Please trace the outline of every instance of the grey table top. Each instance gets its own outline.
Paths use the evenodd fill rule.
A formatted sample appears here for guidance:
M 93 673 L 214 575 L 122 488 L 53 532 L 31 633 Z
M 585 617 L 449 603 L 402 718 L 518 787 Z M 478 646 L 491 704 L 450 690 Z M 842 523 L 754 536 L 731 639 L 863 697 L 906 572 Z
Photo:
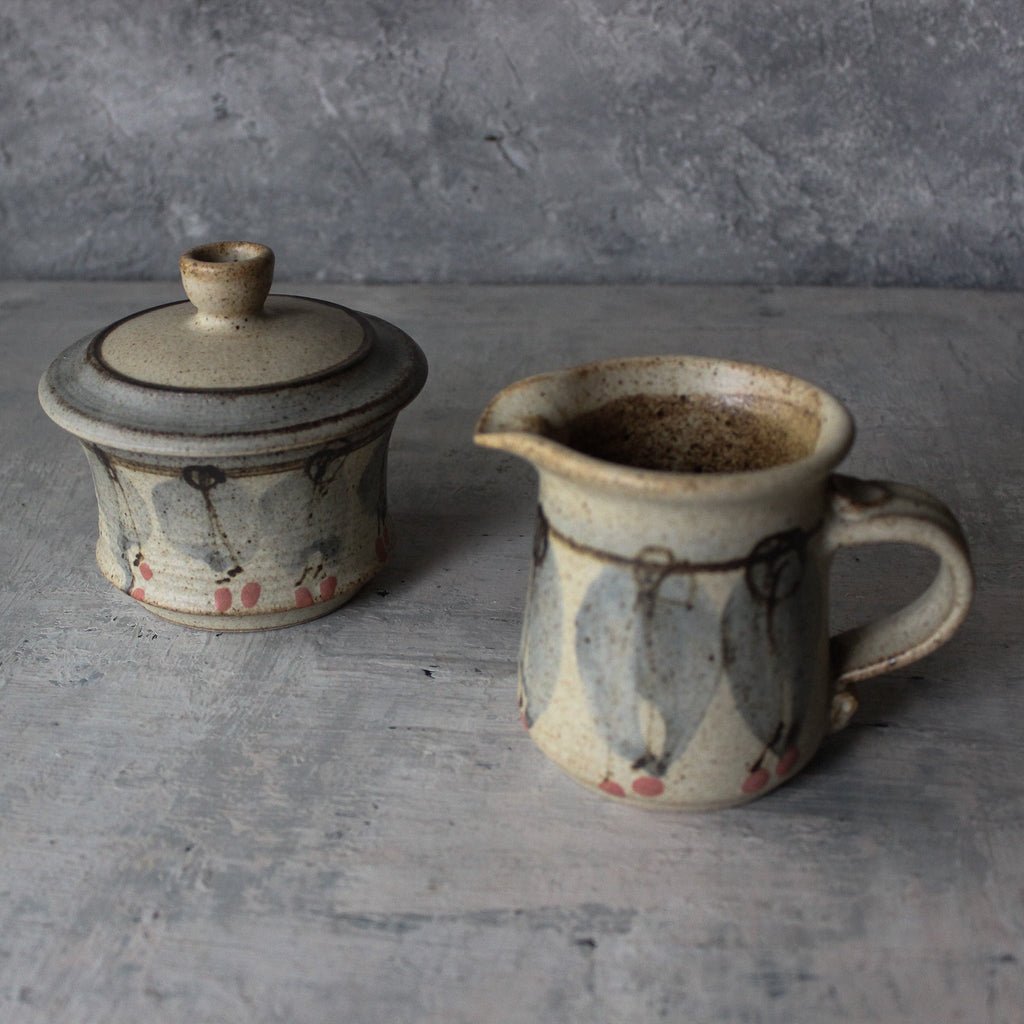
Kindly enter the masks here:
M 425 393 L 400 416 L 391 449 L 391 497 L 400 543 L 390 566 L 341 612 L 300 627 L 264 634 L 210 634 L 164 623 L 108 584 L 94 566 L 95 506 L 79 447 L 41 414 L 35 383 L 50 359 L 76 338 L 133 310 L 179 297 L 177 284 L 15 283 L 0 284 L 0 425 L 0 1018 L 6 1022 L 223 1022 L 806 1021 L 1019 1021 L 1024 1019 L 1024 695 L 1021 516 L 1024 503 L 1024 295 L 912 291 L 642 287 L 277 287 L 342 302 L 393 320 L 421 342 L 432 367 Z M 962 519 L 972 544 L 979 589 L 969 620 L 949 645 L 907 669 L 862 685 L 859 715 L 787 786 L 746 808 L 700 815 L 652 814 L 588 794 L 546 760 L 521 728 L 515 702 L 515 664 L 536 494 L 530 467 L 470 444 L 475 418 L 493 392 L 525 374 L 606 356 L 670 351 L 729 356 L 776 366 L 818 382 L 848 403 L 860 427 L 848 472 L 915 483 L 941 496 Z M 834 620 L 847 625 L 921 588 L 931 566 L 917 551 L 863 549 L 835 566 Z

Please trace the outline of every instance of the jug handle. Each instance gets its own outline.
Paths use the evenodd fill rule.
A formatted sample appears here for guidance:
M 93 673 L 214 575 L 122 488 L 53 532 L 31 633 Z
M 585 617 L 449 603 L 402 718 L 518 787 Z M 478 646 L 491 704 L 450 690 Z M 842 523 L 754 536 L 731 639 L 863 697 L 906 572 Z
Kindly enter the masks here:
M 844 631 L 831 639 L 831 658 L 835 690 L 831 710 L 831 731 L 845 727 L 858 705 L 850 684 L 906 665 L 934 651 L 951 637 L 967 614 L 973 591 L 973 574 L 967 542 L 957 521 L 946 507 L 929 493 L 908 485 L 886 481 L 865 481 L 835 473 L 830 479 L 829 507 L 824 530 L 825 553 L 829 559 L 840 549 L 861 544 L 898 542 L 917 545 L 933 551 L 939 558 L 938 571 L 929 586 L 915 601 L 875 621 Z

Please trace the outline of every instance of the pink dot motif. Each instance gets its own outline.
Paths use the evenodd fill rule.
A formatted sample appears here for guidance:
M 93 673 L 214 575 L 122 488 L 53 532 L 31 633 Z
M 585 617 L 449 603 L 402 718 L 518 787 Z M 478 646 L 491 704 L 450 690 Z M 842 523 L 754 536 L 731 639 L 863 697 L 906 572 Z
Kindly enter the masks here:
M 748 794 L 757 793 L 766 786 L 770 779 L 770 774 L 766 768 L 759 768 L 749 774 L 743 783 L 741 788 L 743 793 Z
M 214 593 L 214 603 L 217 612 L 222 613 L 228 611 L 232 604 L 232 595 L 230 590 L 225 587 L 217 589 Z
M 258 582 L 252 581 L 245 584 L 242 589 L 240 596 L 242 605 L 246 608 L 251 608 L 255 606 L 259 599 L 261 592 L 261 587 Z
M 799 759 L 800 754 L 798 748 L 792 747 L 778 760 L 776 767 L 776 775 L 783 776 L 789 773 L 794 767 Z
M 641 796 L 648 797 L 655 797 L 660 795 L 664 790 L 664 783 L 659 779 L 647 776 L 643 776 L 635 779 L 632 784 L 632 788 L 635 793 Z
M 296 588 L 294 595 L 296 608 L 308 608 L 318 601 L 327 601 L 333 598 L 337 591 L 337 578 L 333 575 L 327 577 L 320 582 L 316 591 L 318 598 L 310 588 L 303 586 Z
M 626 794 L 622 786 L 616 782 L 610 779 L 606 779 L 599 784 L 598 788 L 603 792 L 614 797 L 624 797 Z

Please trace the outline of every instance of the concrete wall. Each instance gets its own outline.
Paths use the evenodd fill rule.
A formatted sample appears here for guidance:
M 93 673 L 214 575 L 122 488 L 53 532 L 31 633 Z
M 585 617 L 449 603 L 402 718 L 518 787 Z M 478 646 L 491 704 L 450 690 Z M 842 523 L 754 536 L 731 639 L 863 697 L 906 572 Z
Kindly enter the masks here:
M 242 236 L 272 245 L 284 277 L 368 281 L 638 281 L 901 284 L 1024 287 L 1024 4 L 1017 0 L 635 0 L 100 0 L 5 0 L 0 9 L 0 277 L 171 277 L 180 251 L 200 241 Z

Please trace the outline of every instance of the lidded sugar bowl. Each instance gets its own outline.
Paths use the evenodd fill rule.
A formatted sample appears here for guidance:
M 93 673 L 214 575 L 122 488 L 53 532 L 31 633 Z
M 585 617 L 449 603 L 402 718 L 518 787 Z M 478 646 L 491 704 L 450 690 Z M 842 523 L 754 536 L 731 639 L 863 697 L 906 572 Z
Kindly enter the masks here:
M 411 337 L 384 320 L 318 299 L 270 293 L 275 257 L 267 246 L 244 242 L 219 242 L 190 249 L 179 261 L 187 299 L 141 311 L 79 340 L 55 360 L 40 380 L 39 397 L 45 413 L 82 442 L 91 469 L 99 508 L 98 563 L 106 578 L 157 614 L 180 624 L 219 630 L 253 630 L 291 625 L 329 613 L 354 595 L 387 562 L 393 541 L 387 506 L 387 450 L 396 415 L 421 391 L 427 375 L 426 358 Z

